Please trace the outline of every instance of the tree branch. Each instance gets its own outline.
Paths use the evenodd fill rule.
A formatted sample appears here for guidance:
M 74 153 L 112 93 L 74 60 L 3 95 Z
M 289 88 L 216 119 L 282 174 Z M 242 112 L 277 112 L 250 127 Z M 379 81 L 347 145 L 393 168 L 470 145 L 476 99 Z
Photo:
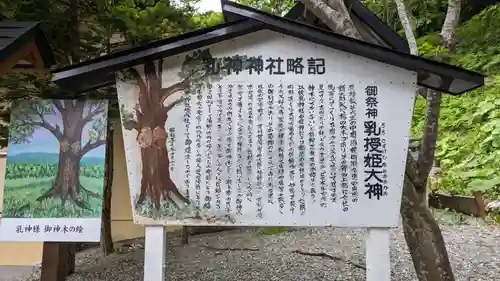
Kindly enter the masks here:
M 62 102 L 60 101 L 62 100 L 58 100 L 56 99 L 52 101 L 54 102 L 53 103 L 56 108 L 61 114 L 63 113 L 65 109 Z
M 411 10 L 409 10 L 404 0 L 395 0 L 396 5 L 398 14 L 402 25 L 404 29 L 406 39 L 408 43 L 410 51 L 410 54 L 417 55 L 418 57 L 419 53 L 418 48 L 416 40 L 414 33 L 414 29 L 413 24 L 411 20 L 412 17 Z M 423 87 L 418 87 L 417 90 L 418 93 L 426 99 L 427 93 L 427 89 Z
M 158 76 L 156 66 L 154 61 L 149 61 L 144 64 L 145 83 L 149 91 L 143 93 L 149 93 L 149 95 L 154 94 L 150 92 L 155 90 L 157 89 L 161 89 L 161 80 Z
M 207 245 L 202 245 L 202 247 L 212 250 L 221 251 L 259 251 L 259 249 L 257 248 L 223 248 L 215 247 Z
M 70 38 L 69 36 L 70 41 L 67 45 L 69 48 L 69 52 L 71 60 L 71 64 L 75 64 L 80 62 L 81 56 L 81 36 L 79 27 L 81 23 L 80 18 L 80 14 L 81 12 L 79 0 L 69 0 L 70 6 L 68 10 L 68 14 L 69 20 L 68 28 L 70 31 Z
M 105 113 L 105 110 L 104 101 L 99 101 L 95 109 L 92 110 L 92 106 L 89 107 L 89 111 L 87 115 L 82 120 L 82 121 L 84 124 L 92 120 L 95 116 Z
M 291 252 L 294 253 L 296 253 L 302 255 L 318 257 L 322 257 L 330 259 L 334 261 L 342 261 L 344 262 L 360 269 L 366 270 L 366 267 L 360 264 L 356 263 L 344 258 L 327 254 L 323 252 L 316 253 L 312 252 L 307 252 L 300 250 L 295 250 Z
M 63 103 L 65 109 L 68 110 L 75 110 L 75 101 L 73 100 L 65 100 L 61 103 Z
M 43 121 L 36 121 L 26 122 L 22 124 L 25 125 L 32 125 L 41 127 L 49 131 L 59 140 L 63 139 L 62 138 L 62 133 L 60 128 L 57 124 L 56 127 L 55 127 L 46 122 L 42 120 Z
M 92 150 L 102 145 L 106 144 L 106 140 L 104 139 L 100 139 L 94 142 L 90 142 L 90 141 L 86 143 L 86 144 L 82 149 L 80 155 L 80 157 L 82 157 L 87 153 Z
M 141 123 L 145 122 L 144 121 L 144 115 L 141 111 L 137 105 L 135 109 L 137 120 L 136 122 Z M 139 127 L 138 129 L 140 129 Z
M 459 21 L 461 9 L 462 1 L 460 0 L 448 0 L 448 6 L 446 15 L 445 20 L 442 27 L 441 33 L 441 37 L 442 45 L 450 51 L 454 50 L 455 42 L 455 35 L 456 31 Z
M 135 79 L 138 85 L 140 92 L 146 93 L 147 92 L 147 88 L 145 83 L 138 71 L 134 68 L 130 68 L 129 71 L 131 74 Z
M 405 4 L 404 0 L 395 0 L 396 5 L 399 18 L 404 29 L 406 39 L 408 43 L 411 55 L 419 56 L 418 48 L 414 33 L 414 29 L 411 20 L 412 16 L 411 11 Z M 418 180 L 419 172 L 418 164 L 416 160 L 412 156 L 409 150 L 407 154 L 406 167 L 406 172 L 411 180 L 414 182 Z M 425 97 L 427 96 L 425 88 L 420 87 L 417 89 L 417 93 L 418 93 Z M 420 159 L 420 153 L 418 158 Z
M 147 9 L 145 8 L 155 7 L 156 5 L 160 0 L 154 0 L 152 4 L 142 3 L 141 3 L 137 0 L 133 0 L 133 2 L 136 8 L 143 10 Z
M 91 113 L 95 104 L 90 104 L 88 108 L 86 116 L 92 115 L 91 114 Z
M 158 70 L 157 75 L 160 82 L 160 87 L 162 82 L 163 65 L 163 59 L 159 59 L 158 64 Z
M 178 104 L 184 101 L 185 99 L 186 98 L 181 98 L 173 102 L 167 106 L 165 108 L 165 112 L 168 112 L 169 111 Z
M 408 151 L 407 154 L 407 158 L 406 163 L 405 172 L 410 180 L 413 182 L 414 182 L 417 180 L 418 176 L 418 169 L 417 162 L 412 156 L 410 151 Z
M 400 211 L 402 218 L 402 223 L 404 234 L 413 263 L 418 280 L 433 281 L 454 281 L 453 270 L 451 266 L 445 244 L 438 224 L 433 217 L 428 207 L 423 202 L 426 198 L 418 193 L 407 173 L 404 178 L 404 183 L 402 199 Z
M 407 168 L 407 173 L 415 188 L 420 191 L 425 191 L 427 178 L 433 163 L 435 149 L 436 145 L 439 113 L 440 101 L 440 96 L 438 92 L 426 90 L 426 97 L 427 101 L 426 114 L 426 119 L 423 138 L 420 146 L 420 150 L 416 161 L 408 151 L 406 170 Z M 418 56 L 419 54 L 418 48 L 414 33 L 414 30 L 410 19 L 412 18 L 411 11 L 406 5 L 403 0 L 395 0 L 399 17 L 404 29 L 406 38 L 412 55 Z M 419 89 L 420 94 L 423 89 Z
M 419 190 L 425 190 L 426 186 L 427 178 L 434 162 L 434 157 L 438 133 L 438 125 L 440 109 L 441 95 L 439 92 L 433 90 L 429 90 L 427 95 L 426 114 L 426 120 L 424 129 L 424 133 L 420 148 L 419 155 L 417 162 L 418 176 L 414 182 L 414 186 Z
M 85 102 L 81 101 L 75 101 L 75 111 L 79 114 L 77 115 L 82 116 L 84 110 Z
M 342 35 L 360 40 L 362 39 L 359 33 L 356 29 L 351 19 L 348 11 L 343 1 L 341 0 L 329 0 L 327 5 L 326 0 L 300 0 L 304 5 L 308 9 L 334 32 Z
M 404 1 L 405 0 L 395 0 L 399 17 L 402 25 L 404 29 L 405 35 L 407 41 L 409 46 L 410 52 L 413 55 L 419 55 L 419 53 L 416 40 L 415 38 L 413 25 L 411 21 L 412 16 L 411 14 L 411 10 L 408 9 Z
M 166 99 L 170 96 L 180 91 L 182 91 L 188 88 L 190 80 L 187 78 L 182 81 L 172 85 L 166 88 L 161 88 L 159 93 L 161 97 L 160 102 L 160 104 L 163 104 Z
M 417 176 L 416 181 L 413 182 L 416 189 L 421 192 L 426 190 L 427 179 L 434 162 L 437 138 L 438 136 L 438 125 L 440 110 L 441 95 L 439 92 L 432 90 L 427 90 L 426 116 L 426 120 L 424 129 L 424 133 L 417 162 Z M 446 18 L 441 31 L 442 41 L 442 45 L 450 50 L 452 49 L 454 43 L 454 39 L 460 13 L 461 5 L 461 0 L 449 0 Z M 439 54 L 435 59 L 441 62 L 443 58 L 442 54 Z

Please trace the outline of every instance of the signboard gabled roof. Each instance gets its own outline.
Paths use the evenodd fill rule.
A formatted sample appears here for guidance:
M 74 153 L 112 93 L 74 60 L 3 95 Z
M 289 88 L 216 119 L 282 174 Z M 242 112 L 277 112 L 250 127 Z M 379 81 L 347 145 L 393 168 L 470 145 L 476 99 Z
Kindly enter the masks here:
M 169 38 L 108 55 L 76 65 L 53 71 L 53 81 L 62 87 L 71 90 L 80 92 L 114 83 L 114 73 L 134 66 L 143 64 L 148 61 L 170 56 L 192 50 L 264 29 L 270 30 L 350 53 L 370 59 L 416 72 L 418 76 L 418 84 L 425 87 L 452 94 L 460 94 L 484 85 L 484 75 L 450 65 L 411 55 L 407 53 L 354 39 L 315 27 L 296 22 L 292 20 L 270 14 L 242 5 L 230 1 L 222 0 L 223 10 L 240 17 L 239 19 L 174 37 Z
M 41 30 L 38 22 L 27 22 L 5 21 L 0 21 L 0 61 L 4 61 L 24 46 L 34 40 L 36 44 L 45 65 L 47 67 L 54 63 L 52 54 L 46 38 Z

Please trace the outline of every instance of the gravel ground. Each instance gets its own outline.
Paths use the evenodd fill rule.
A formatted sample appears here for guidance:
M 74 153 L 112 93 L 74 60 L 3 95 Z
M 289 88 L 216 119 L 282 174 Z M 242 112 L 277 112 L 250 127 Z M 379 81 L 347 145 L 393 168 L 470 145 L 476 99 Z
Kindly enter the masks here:
M 316 228 L 314 229 L 299 229 L 275 235 L 262 235 L 258 229 L 238 230 L 194 236 L 190 237 L 189 245 L 181 245 L 179 233 L 169 233 L 168 248 L 168 280 L 198 281 L 213 280 L 221 281 L 230 280 L 247 281 L 264 280 L 268 281 L 277 280 L 340 280 L 344 281 L 365 280 L 363 231 L 332 228 Z M 465 281 L 500 280 L 500 228 L 475 221 L 458 224 L 451 224 L 445 220 L 440 219 L 442 232 L 445 238 L 457 281 Z M 93 249 L 80 253 L 77 258 L 77 271 L 67 281 L 137 281 L 143 279 L 143 250 L 139 248 L 129 252 L 114 254 L 105 258 L 101 257 L 98 250 Z M 391 258 L 393 281 L 417 281 L 401 229 L 394 229 L 392 235 Z M 323 257 L 308 256 L 292 252 L 297 250 L 311 252 L 323 252 L 341 259 L 335 260 Z

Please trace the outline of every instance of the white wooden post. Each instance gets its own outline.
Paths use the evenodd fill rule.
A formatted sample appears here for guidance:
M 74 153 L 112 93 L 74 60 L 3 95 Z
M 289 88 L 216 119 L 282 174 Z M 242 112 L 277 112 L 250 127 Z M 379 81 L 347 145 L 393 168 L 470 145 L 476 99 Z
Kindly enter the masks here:
M 390 257 L 390 228 L 368 228 L 366 234 L 365 240 L 366 254 L 366 264 L 367 272 L 366 270 L 367 281 L 390 281 L 391 276 Z
M 166 269 L 165 263 L 166 261 L 166 226 L 145 226 L 144 268 L 144 281 L 164 281 L 166 276 L 165 268 Z

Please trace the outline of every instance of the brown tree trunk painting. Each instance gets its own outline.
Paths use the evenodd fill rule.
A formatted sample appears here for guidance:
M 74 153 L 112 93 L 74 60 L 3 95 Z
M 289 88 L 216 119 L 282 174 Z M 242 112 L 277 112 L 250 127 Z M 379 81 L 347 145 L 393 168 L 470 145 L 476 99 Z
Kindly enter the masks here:
M 80 166 L 79 167 L 80 161 L 79 156 L 72 151 L 64 151 L 68 148 L 61 147 L 60 151 L 58 172 L 57 173 L 56 179 L 53 184 L 51 195 L 52 198 L 61 198 L 63 206 L 68 198 L 68 197 L 74 200 L 81 189 L 79 189 L 80 184 L 79 180 Z M 39 201 L 44 199 L 44 197 L 39 197 Z
M 59 161 L 57 173 L 51 189 L 37 199 L 37 201 L 41 201 L 47 198 L 60 198 L 63 206 L 68 199 L 75 203 L 79 208 L 89 209 L 83 202 L 78 200 L 77 197 L 82 190 L 88 195 L 94 197 L 99 197 L 99 195 L 84 188 L 80 183 L 80 162 L 82 157 L 89 151 L 105 143 L 105 140 L 98 140 L 93 143 L 89 142 L 82 148 L 81 143 L 84 126 L 91 121 L 93 117 L 105 110 L 100 107 L 93 112 L 90 108 L 86 117 L 84 113 L 85 102 L 76 102 L 72 100 L 63 100 L 59 101 L 55 101 L 55 106 L 59 111 L 62 118 L 63 130 L 57 127 L 54 129 L 56 138 L 58 138 L 60 144 Z
M 186 80 L 178 83 L 166 88 L 162 88 L 162 61 L 160 60 L 157 73 L 154 62 L 149 62 L 144 65 L 145 77 L 144 81 L 135 68 L 131 71 L 139 87 L 139 95 L 138 102 L 135 113 L 137 119 L 134 127 L 138 131 L 137 141 L 141 149 L 142 171 L 142 176 L 140 193 L 137 202 L 138 205 L 142 204 L 146 198 L 149 198 L 158 211 L 162 200 L 169 202 L 178 208 L 179 207 L 173 196 L 185 203 L 189 205 L 189 200 L 180 192 L 170 177 L 169 160 L 166 144 L 167 136 L 165 126 L 168 116 L 168 112 L 176 102 L 167 107 L 163 103 L 168 97 L 177 92 L 187 89 L 189 85 Z
M 135 207 L 138 208 L 147 198 L 152 203 L 154 210 L 159 211 L 163 202 L 169 203 L 177 210 L 182 209 L 178 202 L 190 205 L 190 201 L 187 195 L 182 194 L 170 177 L 169 158 L 167 147 L 167 133 L 165 129 L 165 125 L 168 119 L 168 112 L 177 104 L 183 101 L 183 98 L 176 99 L 172 102 L 165 104 L 166 99 L 179 92 L 184 92 L 190 88 L 197 89 L 207 83 L 219 80 L 228 74 L 226 70 L 215 71 L 209 66 L 222 65 L 224 58 L 213 58 L 209 48 L 197 50 L 186 56 L 179 68 L 178 77 L 180 81 L 165 87 L 162 85 L 163 59 L 158 60 L 157 64 L 152 61 L 144 64 L 144 75 L 140 75 L 136 68 L 129 69 L 124 76 L 125 80 L 134 82 L 139 89 L 137 100 L 132 112 L 128 112 L 121 107 L 122 125 L 125 130 L 134 130 L 138 133 L 136 141 L 140 147 L 140 154 L 142 165 L 140 190 Z M 248 63 L 244 63 L 242 69 L 249 68 Z
M 105 126 L 104 119 L 97 116 L 105 113 L 107 101 L 49 100 L 38 100 L 27 104 L 19 110 L 12 126 L 13 143 L 27 142 L 35 128 L 43 128 L 50 132 L 59 142 L 59 158 L 57 172 L 51 188 L 47 190 L 37 198 L 38 202 L 51 198 L 60 199 L 63 206 L 68 200 L 80 208 L 89 209 L 85 202 L 78 199 L 78 195 L 83 192 L 88 196 L 97 198 L 99 195 L 83 187 L 80 183 L 80 163 L 83 156 L 90 151 L 105 144 Z M 85 126 L 90 124 L 91 128 L 85 131 L 89 135 L 87 143 L 82 147 L 82 138 Z M 60 124 L 55 124 L 53 118 L 60 114 Z M 104 123 L 104 127 L 102 128 L 101 123 Z

